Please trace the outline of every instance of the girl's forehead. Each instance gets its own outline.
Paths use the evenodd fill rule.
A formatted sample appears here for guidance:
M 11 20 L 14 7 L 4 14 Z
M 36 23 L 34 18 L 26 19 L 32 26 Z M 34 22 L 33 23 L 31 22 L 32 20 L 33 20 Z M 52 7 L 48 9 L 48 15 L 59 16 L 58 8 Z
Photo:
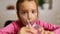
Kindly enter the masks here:
M 21 5 L 19 5 L 19 9 L 37 9 L 37 7 L 34 1 L 29 1 L 31 2 L 27 1 L 24 1 L 26 2 L 21 3 Z

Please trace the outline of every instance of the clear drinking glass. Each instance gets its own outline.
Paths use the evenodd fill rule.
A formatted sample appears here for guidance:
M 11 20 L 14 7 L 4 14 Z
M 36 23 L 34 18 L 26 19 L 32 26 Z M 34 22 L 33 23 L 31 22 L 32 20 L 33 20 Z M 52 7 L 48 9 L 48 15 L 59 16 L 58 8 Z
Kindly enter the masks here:
M 40 33 L 38 29 L 40 28 L 40 25 L 36 23 L 35 22 L 32 26 L 29 20 L 27 20 L 27 27 L 33 26 L 32 27 L 34 28 L 38 31 L 37 34 L 41 34 Z

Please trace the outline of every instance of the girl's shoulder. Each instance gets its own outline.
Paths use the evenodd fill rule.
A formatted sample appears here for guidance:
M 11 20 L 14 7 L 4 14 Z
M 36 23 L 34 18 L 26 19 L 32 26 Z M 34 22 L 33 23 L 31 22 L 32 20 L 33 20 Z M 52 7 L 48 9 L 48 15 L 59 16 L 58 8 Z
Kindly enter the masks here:
M 10 23 L 10 24 L 5 27 L 0 29 L 0 31 L 5 32 L 11 32 L 9 33 L 14 32 L 15 32 L 19 30 L 20 28 L 18 24 L 18 21 L 17 20 Z

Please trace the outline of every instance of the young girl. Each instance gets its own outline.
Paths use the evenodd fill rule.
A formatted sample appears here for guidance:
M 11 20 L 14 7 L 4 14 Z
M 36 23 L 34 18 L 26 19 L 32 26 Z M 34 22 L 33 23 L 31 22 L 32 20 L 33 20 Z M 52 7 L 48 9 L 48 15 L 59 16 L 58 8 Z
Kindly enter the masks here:
M 56 26 L 51 24 L 46 23 L 38 19 L 38 5 L 37 5 L 37 0 L 19 0 L 17 1 L 16 9 L 17 9 L 17 15 L 19 19 L 17 21 L 15 21 L 8 25 L 8 26 L 5 27 L 5 28 L 0 29 L 0 34 L 60 34 L 60 26 Z M 36 25 L 36 24 L 38 24 Z M 39 25 L 37 26 L 37 25 Z

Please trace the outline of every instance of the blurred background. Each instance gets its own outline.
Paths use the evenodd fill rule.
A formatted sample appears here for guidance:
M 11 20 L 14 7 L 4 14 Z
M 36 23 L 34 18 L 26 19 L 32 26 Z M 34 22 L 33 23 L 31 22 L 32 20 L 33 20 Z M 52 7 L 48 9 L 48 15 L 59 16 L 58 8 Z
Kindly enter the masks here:
M 39 19 L 43 20 L 43 21 L 51 23 L 56 25 L 60 25 L 60 3 L 59 5 L 60 1 L 60 0 L 38 0 L 39 2 L 39 8 L 38 6 L 39 14 Z M 0 0 L 0 28 L 4 27 L 5 22 L 9 20 L 17 20 L 18 19 L 16 13 L 16 1 L 18 0 Z

